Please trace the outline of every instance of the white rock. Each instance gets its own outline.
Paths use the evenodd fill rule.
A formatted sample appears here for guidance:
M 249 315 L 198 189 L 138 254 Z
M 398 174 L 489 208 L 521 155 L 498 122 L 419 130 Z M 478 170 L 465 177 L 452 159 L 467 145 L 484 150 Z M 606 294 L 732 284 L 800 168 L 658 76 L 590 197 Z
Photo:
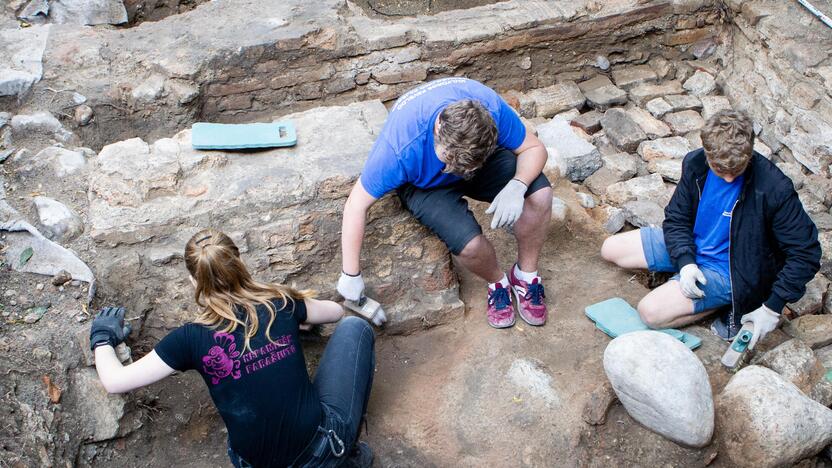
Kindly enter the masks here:
M 639 227 L 661 227 L 664 220 L 664 208 L 652 201 L 636 200 L 625 203 L 622 208 L 625 216 L 625 220 L 634 226 Z
M 649 141 L 645 141 L 640 144 L 637 151 L 645 161 L 649 161 L 653 159 L 683 159 L 693 148 L 688 140 L 683 137 L 676 136 L 676 137 L 663 138 Z
M 675 338 L 657 331 L 639 331 L 621 335 L 609 344 L 604 353 L 604 370 L 616 394 L 630 416 L 648 428 L 673 441 L 687 446 L 702 447 L 709 443 L 714 430 L 714 407 L 710 384 L 705 368 L 693 352 Z
M 121 395 L 108 394 L 102 385 L 95 370 L 91 368 L 83 368 L 73 374 L 72 385 L 73 392 L 78 395 L 76 403 L 78 414 L 82 418 L 78 422 L 83 436 L 93 442 L 111 439 L 118 434 L 119 424 L 124 412 L 125 401 Z
M 165 78 L 162 76 L 157 74 L 153 74 L 138 86 L 132 90 L 132 95 L 133 99 L 138 102 L 152 102 L 162 96 L 165 86 Z
M 729 99 L 723 96 L 701 96 L 702 110 L 702 118 L 707 121 L 707 120 L 718 112 L 724 110 L 731 110 L 731 105 Z
M 53 146 L 44 149 L 37 154 L 32 160 L 32 164 L 37 167 L 48 166 L 52 168 L 55 176 L 60 178 L 77 173 L 86 167 L 87 160 L 82 152 L 69 150 L 61 147 Z
M 682 159 L 653 159 L 648 164 L 648 172 L 660 174 L 663 178 L 665 180 L 676 183 L 680 180 L 682 169 Z
M 83 232 L 83 224 L 79 216 L 63 204 L 53 199 L 42 196 L 36 196 L 33 200 L 39 219 L 41 232 L 48 238 L 52 240 L 67 242 Z
M 625 215 L 622 209 L 611 206 L 603 206 L 605 218 L 603 225 L 604 229 L 610 234 L 614 234 L 618 232 L 623 228 L 626 221 Z
M 634 177 L 638 172 L 638 162 L 636 157 L 628 153 L 616 153 L 614 154 L 602 156 L 604 166 L 620 174 L 622 179 L 628 179 Z
M 561 119 L 554 119 L 549 122 L 538 126 L 538 137 L 546 147 L 555 150 L 549 152 L 549 159 L 544 170 L 552 177 L 556 178 L 558 171 L 565 177 L 574 182 L 582 181 L 602 166 L 602 160 L 599 150 L 593 145 L 575 133 L 569 123 Z
M 561 222 L 565 220 L 568 212 L 568 207 L 565 202 L 561 199 L 557 197 L 553 197 L 552 200 L 552 213 L 551 211 L 552 220 Z
M 692 94 L 696 96 L 704 96 L 714 91 L 716 87 L 716 83 L 714 77 L 708 73 L 707 73 L 698 69 L 694 74 L 684 82 L 683 87 Z
M 7 29 L 0 32 L 0 96 L 15 96 L 19 98 L 28 92 L 32 85 L 41 79 L 43 70 L 42 59 L 50 29 L 49 25 L 35 26 L 23 29 Z
M 122 0 L 52 0 L 50 3 L 50 12 L 49 17 L 53 22 L 61 24 L 66 23 L 84 25 L 112 24 L 114 25 L 126 23 L 128 19 L 127 11 Z
M 646 108 L 653 116 L 657 118 L 661 118 L 665 114 L 674 110 L 672 106 L 670 106 L 668 102 L 662 98 L 656 98 L 651 100 L 646 104 Z
M 651 139 L 667 137 L 671 135 L 671 131 L 667 124 L 654 118 L 651 113 L 640 108 L 635 107 L 627 110 L 629 115 L 647 135 Z
M 764 467 L 787 466 L 818 453 L 832 442 L 832 411 L 807 397 L 794 385 L 772 370 L 759 366 L 752 365 L 742 369 L 731 379 L 716 400 L 720 454 L 727 458 L 728 466 L 745 466 Z
M 577 196 L 580 203 L 583 208 L 589 209 L 594 208 L 596 205 L 595 199 L 589 194 L 581 192 L 577 192 Z
M 652 201 L 661 204 L 666 203 L 666 188 L 662 178 L 659 174 L 652 174 L 648 176 L 637 177 L 626 181 L 610 185 L 607 190 L 607 198 L 609 202 L 620 206 L 629 201 L 637 200 Z

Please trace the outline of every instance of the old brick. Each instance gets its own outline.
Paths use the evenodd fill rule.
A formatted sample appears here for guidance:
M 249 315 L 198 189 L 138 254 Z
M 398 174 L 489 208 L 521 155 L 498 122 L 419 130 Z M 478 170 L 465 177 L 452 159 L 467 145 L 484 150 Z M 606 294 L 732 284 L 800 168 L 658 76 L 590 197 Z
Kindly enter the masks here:
M 606 136 L 615 147 L 622 151 L 629 152 L 634 152 L 642 141 L 647 140 L 647 135 L 628 113 L 621 109 L 617 108 L 613 108 L 606 111 L 601 120 L 601 124 L 604 129 Z
M 551 117 L 560 112 L 574 108 L 581 108 L 586 100 L 577 85 L 574 82 L 568 81 L 555 84 L 555 85 L 530 91 L 527 96 L 535 102 L 537 116 L 542 117 Z
M 644 83 L 655 82 L 657 79 L 657 73 L 648 65 L 637 65 L 639 66 L 634 66 L 613 70 L 612 75 L 614 81 L 617 86 L 625 90 L 627 90 L 637 85 Z
M 632 118 L 647 135 L 651 139 L 667 137 L 671 134 L 671 131 L 667 124 L 656 119 L 648 112 L 640 108 L 635 107 L 627 110 L 627 114 Z
M 684 91 L 681 84 L 677 79 L 669 82 L 654 84 L 642 84 L 634 88 L 629 91 L 630 98 L 639 106 L 643 106 L 646 102 L 658 97 L 662 97 L 667 95 L 680 94 Z
M 414 64 L 407 64 L 399 66 L 387 66 L 372 72 L 372 77 L 381 84 L 391 84 L 422 81 L 426 79 L 427 75 L 427 67 L 423 64 L 418 63 Z
M 691 110 L 682 111 L 666 114 L 663 119 L 670 127 L 676 135 L 682 134 L 701 129 L 704 125 L 704 120 L 698 112 Z

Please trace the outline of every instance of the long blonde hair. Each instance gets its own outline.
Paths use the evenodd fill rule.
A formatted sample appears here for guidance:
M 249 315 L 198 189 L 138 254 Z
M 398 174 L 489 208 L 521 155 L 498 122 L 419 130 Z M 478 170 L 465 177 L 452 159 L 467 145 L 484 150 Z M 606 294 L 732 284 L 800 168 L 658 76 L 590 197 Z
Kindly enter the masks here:
M 230 237 L 218 230 L 209 228 L 196 233 L 187 243 L 185 249 L 185 265 L 195 281 L 195 302 L 203 309 L 194 322 L 214 328 L 221 328 L 224 333 L 233 333 L 239 325 L 244 328 L 245 344 L 244 349 L 250 349 L 249 344 L 250 340 L 257 332 L 259 325 L 256 304 L 264 305 L 269 312 L 270 317 L 266 330 L 266 338 L 273 343 L 269 331 L 276 317 L 276 310 L 271 300 L 278 299 L 285 304 L 314 296 L 314 292 L 309 290 L 298 291 L 286 285 L 259 282 L 253 279 L 240 258 L 239 250 Z M 235 310 L 239 306 L 245 311 L 244 321 L 237 317 Z

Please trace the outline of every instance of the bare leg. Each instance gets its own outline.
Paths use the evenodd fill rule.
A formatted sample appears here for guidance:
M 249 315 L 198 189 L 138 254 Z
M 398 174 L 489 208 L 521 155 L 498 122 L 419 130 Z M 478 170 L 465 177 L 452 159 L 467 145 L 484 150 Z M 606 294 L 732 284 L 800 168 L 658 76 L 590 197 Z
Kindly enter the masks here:
M 604 241 L 601 250 L 601 254 L 604 259 L 608 261 L 616 264 L 620 267 L 630 269 L 647 269 L 647 262 L 644 250 L 641 241 L 640 230 L 635 230 L 624 233 L 615 235 L 608 238 Z
M 548 231 L 548 227 L 551 219 L 552 190 L 549 186 L 536 191 L 525 199 L 523 213 L 514 226 L 514 232 L 518 246 L 518 263 L 521 270 L 527 272 L 537 271 L 539 257 Z
M 654 289 L 639 302 L 637 309 L 644 323 L 653 328 L 671 328 L 684 326 L 703 319 L 711 315 L 717 309 L 694 314 L 694 304 L 692 300 L 683 295 L 678 281 L 672 280 Z
M 456 259 L 466 268 L 478 276 L 490 283 L 498 282 L 503 276 L 503 272 L 499 269 L 495 251 L 491 243 L 486 239 L 484 235 L 480 234 L 467 243 Z

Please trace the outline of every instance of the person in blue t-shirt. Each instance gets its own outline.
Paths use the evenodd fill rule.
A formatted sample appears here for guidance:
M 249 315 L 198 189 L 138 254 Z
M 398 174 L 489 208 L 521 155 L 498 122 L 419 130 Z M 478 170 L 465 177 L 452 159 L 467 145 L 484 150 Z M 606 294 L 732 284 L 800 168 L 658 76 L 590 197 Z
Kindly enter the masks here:
M 644 323 L 654 328 L 678 327 L 697 321 L 716 312 L 721 312 L 710 329 L 726 341 L 732 339 L 743 323 L 753 322 L 754 330 L 751 347 L 777 326 L 786 303 L 795 302 L 804 294 L 806 284 L 819 270 L 820 248 L 817 238 L 817 229 L 804 210 L 791 181 L 771 162 L 753 150 L 754 135 L 752 122 L 745 114 L 733 111 L 721 111 L 709 119 L 701 133 L 704 148 L 689 153 L 684 159 L 680 181 L 666 209 L 663 228 L 649 227 L 616 235 L 605 240 L 600 253 L 605 259 L 625 268 L 646 268 L 651 271 L 678 272 L 671 280 L 647 294 L 638 304 L 638 311 Z
M 406 93 L 398 99 L 370 153 L 360 178 L 351 192 L 344 209 L 342 232 L 343 270 L 336 289 L 347 300 L 359 300 L 363 293 L 364 283 L 359 262 L 367 212 L 370 206 L 387 193 L 396 191 L 404 206 L 443 241 L 461 264 L 488 282 L 488 323 L 497 328 L 511 327 L 516 321 L 509 287 L 514 294 L 520 316 L 531 325 L 544 325 L 547 316 L 542 279 L 537 275 L 538 261 L 547 230 L 551 211 L 552 189 L 542 170 L 548 158 L 546 147 L 532 134 L 527 132 L 519 117 L 495 91 L 476 81 L 463 78 L 446 78 L 427 83 Z M 464 197 L 491 203 L 486 213 L 492 214 L 491 229 L 511 225 L 518 244 L 518 260 L 506 275 L 498 265 L 494 248 L 483 234 Z

